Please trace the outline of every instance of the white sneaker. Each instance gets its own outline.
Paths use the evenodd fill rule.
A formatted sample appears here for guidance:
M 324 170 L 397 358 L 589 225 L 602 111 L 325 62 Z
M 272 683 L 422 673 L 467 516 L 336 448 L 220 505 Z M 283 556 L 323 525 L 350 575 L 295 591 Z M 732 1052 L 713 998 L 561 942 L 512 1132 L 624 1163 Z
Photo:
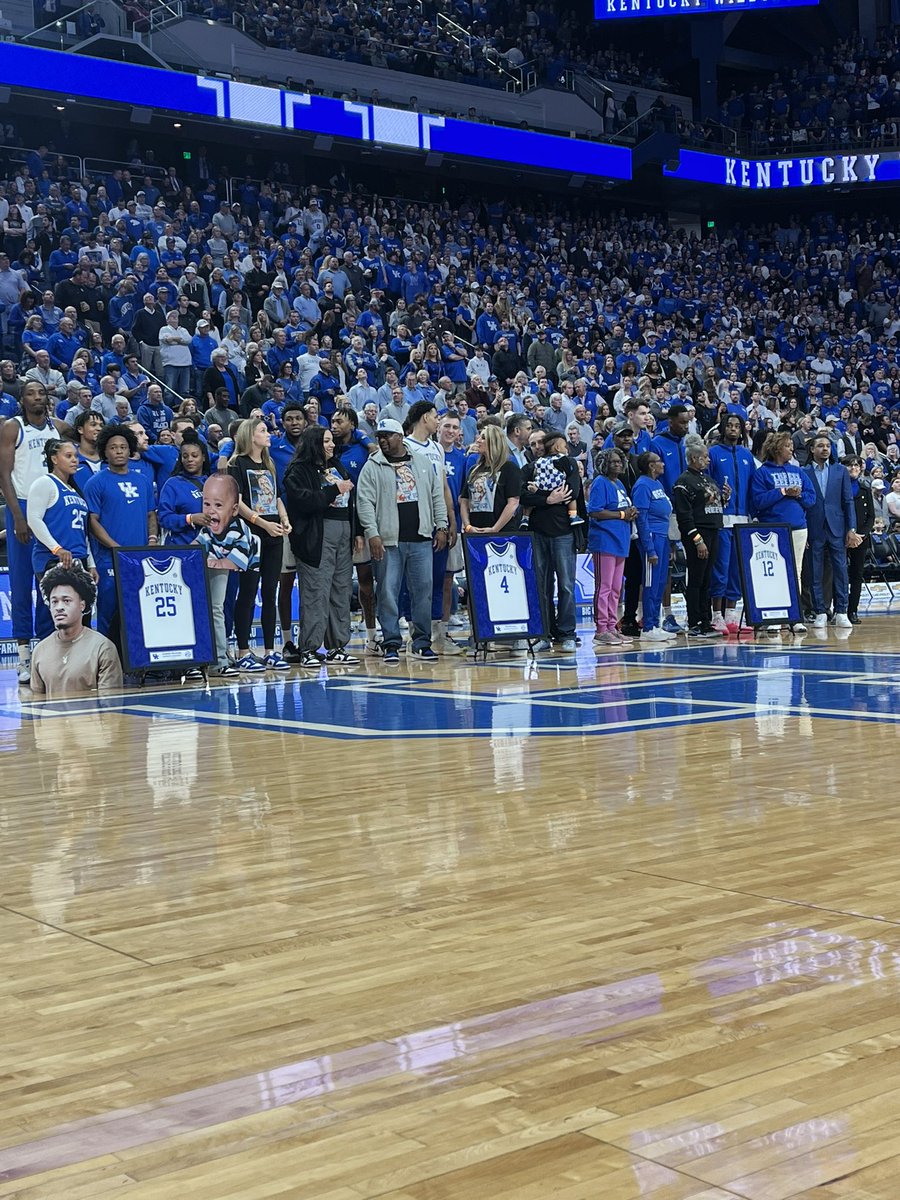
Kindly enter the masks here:
M 677 635 L 672 635 L 659 628 L 653 628 L 653 629 L 642 631 L 640 638 L 640 643 L 651 642 L 668 642 L 676 639 Z
M 726 622 L 722 613 L 717 611 L 712 618 L 711 624 L 712 628 L 725 635 L 728 631 Z
M 813 629 L 825 629 L 827 626 L 827 614 L 823 613 L 820 613 L 815 616 L 813 623 Z
M 17 670 L 17 677 L 19 682 L 25 684 L 29 684 L 31 677 L 31 661 L 29 658 L 27 661 L 19 663 Z
M 837 613 L 835 616 L 835 626 L 839 628 L 852 628 L 852 623 L 846 613 Z

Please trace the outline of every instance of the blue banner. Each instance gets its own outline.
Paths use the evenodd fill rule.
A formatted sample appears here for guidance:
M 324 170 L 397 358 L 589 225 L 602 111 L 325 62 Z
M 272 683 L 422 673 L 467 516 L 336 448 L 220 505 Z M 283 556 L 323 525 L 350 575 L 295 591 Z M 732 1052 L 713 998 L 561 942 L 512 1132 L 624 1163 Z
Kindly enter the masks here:
M 673 179 L 760 191 L 806 188 L 816 186 L 850 186 L 877 183 L 896 183 L 900 178 L 900 152 L 867 152 L 810 156 L 799 154 L 792 157 L 761 159 L 722 155 L 684 149 L 679 152 L 677 167 L 671 169 L 664 165 L 663 174 Z
M 801 621 L 801 608 L 797 574 L 790 526 L 784 525 L 767 525 L 750 524 L 734 526 L 732 530 L 733 544 L 737 552 L 740 567 L 744 606 L 744 623 L 754 627 L 773 624 L 793 624 Z
M 124 669 L 128 671 L 165 668 L 170 666 L 205 665 L 215 662 L 216 654 L 205 554 L 199 546 L 119 549 L 113 551 L 119 607 Z
M 4 42 L 0 46 L 0 82 L 11 87 L 58 91 L 73 97 L 86 97 L 251 125 L 343 138 L 353 141 L 509 163 L 513 165 L 573 171 L 593 177 L 629 180 L 632 176 L 632 152 L 625 147 L 313 95 L 299 92 L 97 59 Z
M 473 637 L 476 643 L 492 640 L 515 639 L 538 639 L 544 635 L 545 626 L 535 568 L 531 534 L 521 533 L 510 536 L 474 533 L 462 535 Z
M 817 5 L 820 0 L 595 0 L 595 16 L 597 20 L 625 19 L 704 14 L 743 14 L 749 12 Z

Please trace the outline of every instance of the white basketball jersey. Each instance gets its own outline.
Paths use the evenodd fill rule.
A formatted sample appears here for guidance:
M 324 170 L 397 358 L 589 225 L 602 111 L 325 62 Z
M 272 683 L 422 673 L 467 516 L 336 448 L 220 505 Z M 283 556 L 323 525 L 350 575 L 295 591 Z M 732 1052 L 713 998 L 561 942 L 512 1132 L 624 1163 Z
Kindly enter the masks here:
M 44 447 L 48 441 L 60 437 L 51 420 L 41 429 L 25 423 L 24 417 L 18 416 L 12 419 L 19 425 L 11 475 L 14 492 L 18 500 L 27 499 L 29 488 L 35 480 L 47 474 Z
M 781 551 L 776 533 L 761 534 L 754 532 L 751 536 L 752 552 L 750 562 L 750 571 L 755 599 L 760 610 L 779 609 L 789 609 L 791 598 L 788 577 L 787 563 Z
M 143 561 L 144 582 L 139 591 L 139 606 L 146 649 L 194 646 L 195 641 L 195 629 L 190 588 L 183 581 L 181 559 L 172 558 L 158 566 L 148 558 Z
M 515 545 L 510 542 L 499 552 L 490 542 L 486 550 L 488 563 L 485 573 L 485 584 L 490 622 L 496 627 L 527 624 L 529 617 L 529 609 L 524 572 L 518 560 Z

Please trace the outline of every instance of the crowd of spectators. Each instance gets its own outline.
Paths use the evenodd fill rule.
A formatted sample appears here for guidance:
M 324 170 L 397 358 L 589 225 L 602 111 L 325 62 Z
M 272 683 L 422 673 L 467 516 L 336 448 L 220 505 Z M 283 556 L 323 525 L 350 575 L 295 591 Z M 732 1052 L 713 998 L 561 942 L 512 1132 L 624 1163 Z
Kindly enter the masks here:
M 640 50 L 621 52 L 600 44 L 601 37 L 570 14 L 562 15 L 549 3 L 529 3 L 513 7 L 490 0 L 458 0 L 449 10 L 421 0 L 396 4 L 301 0 L 281 4 L 260 0 L 239 7 L 224 0 L 188 0 L 185 11 L 230 24 L 237 13 L 240 27 L 267 46 L 482 86 L 505 88 L 521 67 L 534 72 L 537 82 L 555 87 L 566 69 L 589 69 L 606 81 L 653 88 L 668 86 L 663 70 Z M 447 17 L 454 27 L 438 21 L 439 13 Z
M 837 42 L 833 47 L 785 73 L 776 72 L 766 81 L 755 80 L 747 89 L 732 88 L 721 103 L 721 124 L 739 133 L 752 151 L 760 155 L 805 152 L 839 146 L 895 147 L 900 139 L 900 34 L 895 26 L 881 30 L 871 48 L 859 37 Z M 721 131 L 700 128 L 693 140 L 721 138 Z
M 731 413 L 745 420 L 748 444 L 758 456 L 772 432 L 788 433 L 797 463 L 806 463 L 812 433 L 825 432 L 837 458 L 856 453 L 886 525 L 900 517 L 900 249 L 890 217 L 839 219 L 822 212 L 804 226 L 745 226 L 699 234 L 671 227 L 659 213 L 634 214 L 530 197 L 414 203 L 352 191 L 233 180 L 230 201 L 212 177 L 186 182 L 172 166 L 163 179 L 126 169 L 82 181 L 56 177 L 60 159 L 45 150 L 0 186 L 0 296 L 4 357 L 0 367 L 2 417 L 14 417 L 29 383 L 46 390 L 55 418 L 78 439 L 80 464 L 91 474 L 102 465 L 94 447 L 104 424 L 136 424 L 149 447 L 177 444 L 192 425 L 215 460 L 240 418 L 259 417 L 281 438 L 288 409 L 313 427 L 351 408 L 362 437 L 376 437 L 380 420 L 403 423 L 423 400 L 459 417 L 458 439 L 469 449 L 485 421 L 505 422 L 513 452 L 525 463 L 531 436 L 561 435 L 588 483 L 596 476 L 599 451 L 636 419 L 648 437 L 666 430 L 672 412 L 685 413 L 683 432 L 711 435 Z
M 62 164 L 50 151 L 15 172 L 3 189 L 3 334 L 17 367 L 31 368 L 36 354 L 49 350 L 52 368 L 70 374 L 74 349 L 83 344 L 95 371 L 115 334 L 129 339 L 145 293 L 153 296 L 163 313 L 184 308 L 184 291 L 198 292 L 180 318 L 192 337 L 204 318 L 248 383 L 256 381 L 260 356 L 269 363 L 276 330 L 283 325 L 301 345 L 311 333 L 329 353 L 343 385 L 351 340 L 362 336 L 371 383 L 380 387 L 391 364 L 402 383 L 417 367 L 436 386 L 441 376 L 440 335 L 464 338 L 471 361 L 456 369 L 497 392 L 509 394 L 520 370 L 531 389 L 536 365 L 545 368 L 547 387 L 586 386 L 599 413 L 615 414 L 630 391 L 720 401 L 734 391 L 748 398 L 752 425 L 797 421 L 806 410 L 819 419 L 873 416 L 866 389 L 891 411 L 900 406 L 898 251 L 889 221 L 838 222 L 823 214 L 806 228 L 737 228 L 700 238 L 668 227 L 662 217 L 582 214 L 564 206 L 516 203 L 405 204 L 356 192 L 295 194 L 281 184 L 234 181 L 231 206 L 214 180 L 188 185 L 171 167 L 164 182 L 135 169 L 77 182 L 55 178 Z M 60 344 L 58 308 L 75 307 L 75 331 Z M 476 346 L 489 357 L 501 349 L 501 370 L 483 368 Z

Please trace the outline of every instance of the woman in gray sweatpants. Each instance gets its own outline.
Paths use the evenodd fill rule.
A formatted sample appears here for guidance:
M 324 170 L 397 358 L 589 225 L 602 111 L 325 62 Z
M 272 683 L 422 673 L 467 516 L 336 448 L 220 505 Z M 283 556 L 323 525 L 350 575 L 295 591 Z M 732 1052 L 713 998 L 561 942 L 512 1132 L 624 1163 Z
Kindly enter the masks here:
M 292 527 L 290 541 L 297 563 L 300 592 L 300 624 L 299 645 L 302 667 L 318 668 L 323 663 L 318 651 L 324 645 L 326 662 L 338 665 L 355 665 L 360 661 L 345 650 L 351 634 L 350 609 L 352 590 L 352 551 L 356 528 L 356 512 L 353 485 L 346 470 L 334 453 L 334 441 L 330 431 L 320 426 L 312 426 L 303 431 L 294 456 L 284 475 L 284 501 Z

